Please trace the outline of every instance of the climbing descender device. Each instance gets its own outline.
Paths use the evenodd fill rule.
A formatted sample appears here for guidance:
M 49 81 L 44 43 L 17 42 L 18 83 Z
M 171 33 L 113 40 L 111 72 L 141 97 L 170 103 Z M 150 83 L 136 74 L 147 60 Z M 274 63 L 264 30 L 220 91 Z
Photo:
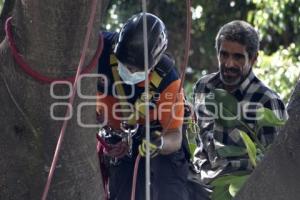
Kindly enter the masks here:
M 121 127 L 120 125 L 121 130 L 125 133 L 126 137 L 122 137 L 124 138 L 122 140 L 127 142 L 129 148 L 128 149 L 128 156 L 130 157 L 132 154 L 132 141 L 133 135 L 134 137 L 137 132 L 139 127 L 139 124 L 131 125 L 130 126 L 127 122 L 123 121 L 122 123 L 121 121 Z

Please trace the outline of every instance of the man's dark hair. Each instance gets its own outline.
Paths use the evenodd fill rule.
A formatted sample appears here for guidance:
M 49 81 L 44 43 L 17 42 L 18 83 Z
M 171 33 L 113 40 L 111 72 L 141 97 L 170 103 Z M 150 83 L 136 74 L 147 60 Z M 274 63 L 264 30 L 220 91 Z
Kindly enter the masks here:
M 248 52 L 249 58 L 251 58 L 258 52 L 259 48 L 259 39 L 258 32 L 248 23 L 244 21 L 238 20 L 234 20 L 222 26 L 219 31 L 216 37 L 215 47 L 216 47 L 217 52 L 219 52 L 220 46 L 222 41 L 226 40 L 240 43 L 241 44 L 246 46 L 246 51 Z

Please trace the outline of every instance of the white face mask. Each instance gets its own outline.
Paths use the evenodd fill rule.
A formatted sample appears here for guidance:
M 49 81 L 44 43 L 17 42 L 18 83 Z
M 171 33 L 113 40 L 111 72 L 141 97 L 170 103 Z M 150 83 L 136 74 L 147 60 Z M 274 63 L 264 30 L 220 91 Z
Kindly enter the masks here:
M 136 84 L 145 80 L 145 77 L 146 75 L 144 71 L 131 73 L 125 65 L 120 62 L 118 62 L 118 71 L 120 76 L 126 84 Z M 149 70 L 147 74 L 150 74 L 148 73 L 152 70 Z

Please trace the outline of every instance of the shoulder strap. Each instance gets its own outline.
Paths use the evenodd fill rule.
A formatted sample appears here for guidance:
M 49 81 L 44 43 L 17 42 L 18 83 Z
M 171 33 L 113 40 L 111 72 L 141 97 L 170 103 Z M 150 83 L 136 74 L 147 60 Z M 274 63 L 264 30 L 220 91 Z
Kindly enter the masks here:
M 152 72 L 151 83 L 156 89 L 158 88 L 160 84 L 164 77 L 166 77 L 171 71 L 174 66 L 175 62 L 168 56 L 164 54 L 158 63 L 155 67 L 154 71 Z
M 161 58 L 157 65 L 155 67 L 155 71 L 157 71 L 158 72 L 160 76 L 164 77 L 171 71 L 175 64 L 175 61 L 169 56 L 165 54 L 161 56 Z
M 128 119 L 128 124 L 131 125 L 135 125 L 136 123 L 136 118 L 134 112 L 132 113 L 129 112 L 128 106 L 125 105 L 129 102 L 124 98 L 119 98 L 121 108 L 123 109 L 121 110 L 126 110 L 126 112 L 121 112 L 122 116 Z M 114 54 L 111 54 L 110 57 L 110 64 L 114 81 L 115 82 L 121 82 L 120 77 L 118 73 L 117 68 L 118 63 L 116 58 Z M 121 97 L 125 97 L 125 92 L 123 87 L 122 84 L 116 84 L 116 86 L 117 94 L 123 96 Z

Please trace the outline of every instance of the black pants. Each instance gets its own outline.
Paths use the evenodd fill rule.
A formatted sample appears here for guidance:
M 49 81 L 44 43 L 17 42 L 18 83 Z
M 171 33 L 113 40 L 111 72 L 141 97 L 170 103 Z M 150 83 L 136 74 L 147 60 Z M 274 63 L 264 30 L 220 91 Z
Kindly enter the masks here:
M 150 186 L 152 200 L 188 200 L 187 180 L 188 168 L 188 164 L 182 149 L 178 151 L 169 155 L 159 155 L 151 159 L 151 188 Z M 132 182 L 135 160 L 136 155 L 131 158 L 126 156 L 118 161 L 115 165 L 110 166 L 109 184 L 110 196 L 109 200 L 130 200 L 131 196 Z M 138 172 L 136 188 L 136 195 L 135 193 L 136 200 L 145 200 L 145 159 L 141 158 L 138 169 Z

